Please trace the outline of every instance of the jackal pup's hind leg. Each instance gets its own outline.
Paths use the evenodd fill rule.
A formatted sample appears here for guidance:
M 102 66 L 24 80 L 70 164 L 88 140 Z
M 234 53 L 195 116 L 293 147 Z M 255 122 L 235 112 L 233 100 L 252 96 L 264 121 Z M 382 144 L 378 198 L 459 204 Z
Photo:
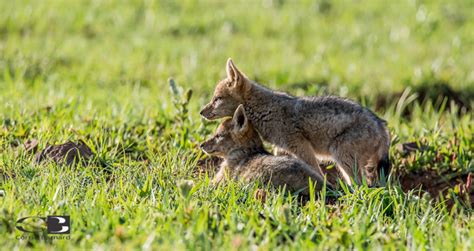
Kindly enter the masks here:
M 332 156 L 336 162 L 338 170 L 341 174 L 347 184 L 352 185 L 352 178 L 356 183 L 361 184 L 365 180 L 368 186 L 372 186 L 376 185 L 379 179 L 379 164 L 384 155 L 382 152 L 381 144 L 368 138 L 357 138 L 351 135 L 345 135 L 345 137 L 338 140 L 331 148 L 331 152 Z

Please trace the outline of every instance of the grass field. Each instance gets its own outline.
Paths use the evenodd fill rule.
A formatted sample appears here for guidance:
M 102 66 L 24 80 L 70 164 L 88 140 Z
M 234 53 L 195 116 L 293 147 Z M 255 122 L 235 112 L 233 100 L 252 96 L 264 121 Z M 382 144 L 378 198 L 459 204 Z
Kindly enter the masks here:
M 251 78 L 270 87 L 299 95 L 333 94 L 352 98 L 375 110 L 379 116 L 387 120 L 392 136 L 391 160 L 395 172 L 421 175 L 425 172 L 434 173 L 433 184 L 462 182 L 468 172 L 474 172 L 474 120 L 471 111 L 474 101 L 474 1 L 375 1 L 286 1 L 282 0 L 244 1 L 25 1 L 14 1 L 0 1 L 0 208 L 0 246 L 6 250 L 33 248 L 118 250 L 243 249 L 349 249 L 474 250 L 474 218 L 470 202 L 463 199 L 457 186 L 448 186 L 441 197 L 425 194 L 418 189 L 406 192 L 394 176 L 393 183 L 385 188 L 357 187 L 352 192 L 342 189 L 336 195 L 323 193 L 303 205 L 293 196 L 256 184 L 229 183 L 217 188 L 209 187 L 209 180 L 213 173 L 198 172 L 198 161 L 207 158 L 198 148 L 200 142 L 211 135 L 217 124 L 203 121 L 198 111 L 210 99 L 216 82 L 225 76 L 225 62 L 229 56 Z M 82 140 L 92 149 L 94 157 L 88 165 L 58 165 L 51 162 L 35 163 L 33 154 L 25 149 L 24 143 L 34 139 L 39 142 L 38 149 L 44 149 L 46 145 Z M 68 240 L 41 240 L 42 234 L 23 233 L 15 228 L 16 221 L 23 216 L 71 215 L 71 233 Z M 402 143 L 416 141 L 425 149 L 406 156 L 397 148 Z M 253 196 L 258 188 L 267 192 L 267 200 L 262 203 Z M 167 82 L 171 76 L 178 85 L 174 93 Z M 186 97 L 188 89 L 193 91 L 189 103 Z M 326 203 L 325 197 L 332 197 L 333 203 Z

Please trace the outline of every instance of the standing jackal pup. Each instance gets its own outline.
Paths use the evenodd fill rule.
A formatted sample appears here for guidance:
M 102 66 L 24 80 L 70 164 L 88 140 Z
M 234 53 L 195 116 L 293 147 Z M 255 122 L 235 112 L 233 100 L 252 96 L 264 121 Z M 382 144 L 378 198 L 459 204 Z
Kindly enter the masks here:
M 383 167 L 386 175 L 388 175 L 389 167 L 388 157 L 390 138 L 385 122 L 369 110 L 354 102 L 346 99 L 332 96 L 318 97 L 296 97 L 268 89 L 250 80 L 237 69 L 230 58 L 226 66 L 227 77 L 218 83 L 211 102 L 205 106 L 201 112 L 202 116 L 210 120 L 231 116 L 239 104 L 243 104 L 248 117 L 262 138 L 278 147 L 281 152 L 288 152 L 301 159 L 312 166 L 323 175 L 317 158 L 329 158 L 335 161 L 338 170 L 347 184 L 352 185 L 351 179 L 360 180 L 364 177 L 369 185 L 374 185 L 378 179 L 379 168 Z
M 238 179 L 248 182 L 258 180 L 264 183 L 270 182 L 273 186 L 286 186 L 288 190 L 293 192 L 300 191 L 308 196 L 309 178 L 311 178 L 313 183 L 316 182 L 316 188 L 318 191 L 322 189 L 324 182 L 323 177 L 313 170 L 311 166 L 296 158 L 289 156 L 273 156 L 264 149 L 263 144 L 258 134 L 254 129 L 252 124 L 248 119 L 241 104 L 237 109 L 232 119 L 225 120 L 218 128 L 216 133 L 212 138 L 201 144 L 201 148 L 208 154 L 218 156 L 224 159 L 218 172 L 212 181 L 215 185 L 221 182 L 227 177 L 233 179 Z

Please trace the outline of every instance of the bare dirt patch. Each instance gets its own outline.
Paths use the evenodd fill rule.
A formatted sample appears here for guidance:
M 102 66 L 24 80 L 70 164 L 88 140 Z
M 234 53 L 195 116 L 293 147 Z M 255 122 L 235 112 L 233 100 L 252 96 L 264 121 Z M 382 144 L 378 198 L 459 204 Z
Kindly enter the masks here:
M 421 172 L 411 172 L 399 176 L 398 180 L 403 191 L 407 192 L 413 190 L 420 190 L 429 194 L 438 201 L 441 198 L 447 199 L 446 204 L 450 205 L 454 204 L 453 198 L 455 197 L 474 208 L 474 188 L 471 181 L 473 174 L 471 173 L 443 173 L 441 174 L 433 170 L 426 170 Z
M 456 170 L 433 168 L 421 168 L 418 170 L 408 170 L 402 167 L 409 162 L 416 162 L 415 156 L 414 152 L 422 152 L 430 150 L 435 151 L 435 158 L 431 161 L 436 162 L 440 162 L 448 157 L 450 161 L 455 161 L 456 157 L 455 153 L 442 153 L 430 148 L 427 144 L 416 142 L 409 142 L 398 145 L 397 150 L 399 151 L 401 160 L 400 162 L 401 166 L 397 167 L 392 174 L 398 181 L 403 191 L 407 192 L 414 190 L 418 190 L 429 194 L 436 199 L 442 198 L 447 199 L 447 204 L 450 205 L 454 204 L 454 197 L 474 207 L 474 187 L 472 184 L 473 173 L 468 170 Z M 458 141 L 454 139 L 448 144 L 450 148 L 457 145 Z
M 35 158 L 35 162 L 39 164 L 45 161 L 49 160 L 53 161 L 58 164 L 72 165 L 81 162 L 86 165 L 88 161 L 93 155 L 91 150 L 86 143 L 81 140 L 80 139 L 77 143 L 70 141 L 63 144 L 55 145 L 47 145 L 45 149 L 40 152 L 36 153 Z

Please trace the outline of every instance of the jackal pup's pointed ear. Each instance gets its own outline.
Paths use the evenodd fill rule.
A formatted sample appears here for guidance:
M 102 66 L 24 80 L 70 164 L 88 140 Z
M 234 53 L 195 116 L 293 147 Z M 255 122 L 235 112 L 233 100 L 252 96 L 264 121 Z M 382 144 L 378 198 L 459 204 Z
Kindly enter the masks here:
M 249 126 L 248 118 L 247 117 L 245 113 L 244 107 L 241 103 L 241 105 L 239 105 L 234 114 L 233 117 L 234 130 L 239 133 L 241 133 L 246 132 Z
M 231 58 L 229 58 L 227 62 L 226 69 L 227 74 L 227 78 L 231 80 L 231 83 L 229 84 L 235 84 L 241 82 L 245 77 L 245 75 L 240 72 L 237 68 L 233 62 Z

